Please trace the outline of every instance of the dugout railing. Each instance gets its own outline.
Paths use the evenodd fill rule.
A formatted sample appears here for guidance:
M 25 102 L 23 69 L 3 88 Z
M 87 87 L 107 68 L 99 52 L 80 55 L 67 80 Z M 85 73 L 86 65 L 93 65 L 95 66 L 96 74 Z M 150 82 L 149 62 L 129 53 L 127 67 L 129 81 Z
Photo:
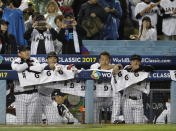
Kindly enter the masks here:
M 85 103 L 85 123 L 94 123 L 94 117 L 92 111 L 94 108 L 93 90 L 94 86 L 94 79 L 91 78 L 92 71 L 85 71 L 87 70 L 80 72 L 77 78 L 76 79 L 86 80 L 86 84 Z M 18 77 L 17 72 L 8 70 L 1 70 L 0 73 L 0 113 L 1 115 L 0 120 L 0 124 L 5 124 L 6 120 L 6 84 L 7 86 L 6 80 L 13 80 L 18 79 Z M 170 90 L 171 98 L 171 121 L 172 123 L 176 123 L 176 115 L 175 111 L 176 107 L 176 82 L 171 80 L 169 71 L 167 70 L 156 70 L 150 74 L 149 80 L 156 81 L 161 81 L 159 80 L 166 81 L 172 81 L 171 84 Z M 160 65 L 162 67 L 168 66 L 173 67 L 175 61 L 174 57 L 168 57 L 152 56 L 148 62 L 145 61 L 142 63 L 149 64 L 156 66 Z M 82 62 L 83 63 L 83 59 L 86 61 L 86 57 L 89 61 L 85 62 L 86 64 L 82 64 L 82 65 L 87 66 L 93 63 L 97 62 L 97 60 L 98 56 L 83 56 L 77 58 L 77 56 L 73 56 L 72 58 L 78 59 L 79 58 L 79 62 L 77 61 L 73 62 L 71 59 L 71 62 L 67 61 L 66 61 L 61 64 L 70 64 L 72 63 L 80 66 Z M 7 56 L 3 56 L 3 60 L 1 62 L 1 66 L 7 64 L 8 66 L 15 57 L 13 56 L 5 55 Z M 125 65 L 129 63 L 129 56 L 118 56 L 118 61 L 113 63 L 121 63 Z M 103 75 L 104 77 L 101 75 L 100 79 L 110 79 L 112 75 L 108 74 L 107 75 Z M 61 55 L 60 59 L 64 60 L 67 56 L 62 57 Z M 45 55 L 43 61 L 39 61 L 41 62 L 46 62 Z M 156 61 L 155 62 L 151 59 L 156 59 Z M 142 57 L 147 59 L 147 56 Z M 120 58 L 122 58 L 121 61 L 120 60 L 119 62 Z

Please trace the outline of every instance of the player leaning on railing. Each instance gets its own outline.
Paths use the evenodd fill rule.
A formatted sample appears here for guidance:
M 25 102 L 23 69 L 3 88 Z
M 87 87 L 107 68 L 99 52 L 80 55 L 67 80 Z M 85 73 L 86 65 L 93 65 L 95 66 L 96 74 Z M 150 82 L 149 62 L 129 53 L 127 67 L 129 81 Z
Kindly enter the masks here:
M 130 124 L 139 124 L 144 122 L 144 116 L 143 101 L 142 96 L 143 92 L 139 90 L 136 89 L 135 86 L 140 86 L 142 89 L 142 83 L 137 83 L 135 84 L 130 86 L 123 90 L 123 98 L 122 96 L 123 102 L 123 113 L 125 121 L 125 123 Z M 132 55 L 130 59 L 130 65 L 125 66 L 124 69 L 125 70 L 129 71 L 127 72 L 132 72 L 137 73 L 142 71 L 143 72 L 149 72 L 153 70 L 154 69 L 150 66 L 145 66 L 141 65 L 141 60 L 142 60 L 141 56 L 137 55 Z M 146 87 L 146 84 L 145 85 Z
M 112 112 L 111 123 L 113 123 L 117 120 L 119 119 L 120 111 L 120 104 L 121 94 L 119 93 L 113 95 L 113 101 L 111 97 L 95 97 L 94 102 L 94 121 L 95 123 L 99 123 L 99 119 L 100 109 L 103 107 L 108 107 L 112 105 L 112 102 L 116 101 L 117 102 L 115 106 L 113 106 Z M 99 63 L 94 63 L 96 64 L 91 65 L 91 69 L 107 70 L 111 70 L 114 73 L 118 72 L 118 70 L 123 68 L 124 67 L 120 64 L 114 65 L 110 64 L 110 54 L 108 52 L 104 51 L 99 56 Z M 111 86 L 110 82 L 104 81 L 99 81 L 96 83 L 103 86 L 100 86 L 96 87 L 96 92 L 101 92 L 105 85 L 110 87 L 109 88 L 107 88 L 111 90 Z
M 15 82 L 15 93 L 14 93 L 16 97 L 16 113 L 19 124 L 40 124 L 42 121 L 42 113 L 46 115 L 47 121 L 50 124 L 63 123 L 63 121 L 61 117 L 57 116 L 58 112 L 57 109 L 53 109 L 51 98 L 51 94 L 53 90 L 52 88 L 59 88 L 57 83 L 52 82 L 29 87 L 20 87 L 19 82 Z M 76 69 L 72 66 L 66 66 L 58 64 L 58 58 L 56 53 L 54 52 L 50 52 L 47 57 L 47 63 L 41 64 L 34 58 L 30 58 L 30 53 L 29 48 L 28 48 L 24 46 L 20 46 L 18 50 L 18 54 L 19 58 L 12 62 L 12 69 L 18 71 L 16 72 L 21 73 L 23 72 L 25 78 L 26 77 L 34 77 L 27 73 L 30 73 L 28 72 L 35 73 L 41 73 L 45 70 L 49 70 L 51 74 L 53 72 L 57 72 L 62 75 L 64 73 L 63 68 L 68 68 L 66 70 L 73 70 L 76 74 Z M 74 74 L 73 77 L 74 79 Z
M 54 90 L 55 89 L 62 88 L 59 82 L 49 82 L 51 83 L 42 84 L 37 86 L 38 88 L 39 98 L 39 102 L 37 106 L 40 110 L 40 114 L 41 116 L 43 112 L 44 115 L 46 115 L 47 124 L 56 124 L 65 123 L 65 120 L 60 115 L 56 115 L 58 114 L 58 109 L 53 106 L 51 98 L 51 95 Z M 56 53 L 54 52 L 50 52 L 47 56 L 47 63 L 41 64 L 43 70 L 49 70 L 51 74 L 52 73 L 56 71 L 58 71 L 59 75 L 60 73 L 62 78 L 63 77 L 62 74 L 63 74 L 65 70 L 72 70 L 73 68 L 72 67 L 68 65 L 64 65 L 58 64 L 58 57 Z M 77 69 L 74 68 L 75 74 Z M 39 117 L 42 118 L 42 116 Z

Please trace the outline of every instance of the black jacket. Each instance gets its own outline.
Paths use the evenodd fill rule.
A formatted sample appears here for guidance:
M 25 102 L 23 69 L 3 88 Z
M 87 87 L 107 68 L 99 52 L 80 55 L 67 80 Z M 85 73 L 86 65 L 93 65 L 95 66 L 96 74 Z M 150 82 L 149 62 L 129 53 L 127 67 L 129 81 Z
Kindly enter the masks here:
M 92 13 L 95 13 L 97 17 L 99 17 L 103 23 L 105 22 L 108 16 L 108 15 L 105 11 L 103 7 L 97 3 L 95 4 L 91 4 L 88 2 L 87 2 L 83 4 L 82 5 L 78 15 L 78 24 L 81 25 L 83 21 L 84 20 L 89 17 L 90 17 L 91 12 Z
M 74 44 L 74 40 L 73 38 L 68 40 L 67 41 L 66 35 L 66 31 L 68 29 L 69 33 L 73 34 L 71 33 L 73 33 L 73 28 L 68 28 L 66 29 L 66 28 L 62 28 L 59 33 L 58 36 L 58 40 L 62 42 L 63 46 L 62 47 L 62 54 L 77 54 L 75 50 Z M 79 46 L 81 49 L 82 43 L 81 33 L 84 32 L 81 28 L 76 27 L 76 30 L 78 37 Z
M 0 54 L 17 54 L 17 43 L 15 38 L 14 35 L 5 33 L 4 35 L 1 31 L 0 33 L 0 39 L 2 43 L 2 50 L 1 48 Z

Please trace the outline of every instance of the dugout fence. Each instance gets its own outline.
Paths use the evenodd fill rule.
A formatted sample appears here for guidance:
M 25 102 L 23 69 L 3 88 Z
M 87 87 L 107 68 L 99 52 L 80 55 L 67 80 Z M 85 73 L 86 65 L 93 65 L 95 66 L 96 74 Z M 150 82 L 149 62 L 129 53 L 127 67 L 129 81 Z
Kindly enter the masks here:
M 171 80 L 170 73 L 168 70 L 157 70 L 153 72 L 149 76 L 148 80 L 153 81 L 159 81 L 157 82 L 164 81 L 171 82 L 170 89 L 160 89 L 154 88 L 156 89 L 151 89 L 151 92 L 149 96 L 147 96 L 148 102 L 147 106 L 153 107 L 153 97 L 155 93 L 160 93 L 158 94 L 166 93 L 170 93 L 171 99 L 171 121 L 172 123 L 176 123 L 176 115 L 175 111 L 176 107 L 176 82 Z M 94 92 L 93 94 L 94 88 L 94 79 L 90 77 L 93 71 L 81 71 L 76 79 L 81 80 L 85 80 L 86 82 L 85 101 L 85 123 L 94 123 L 94 117 L 92 111 L 94 108 Z M 0 113 L 1 115 L 0 120 L 0 124 L 5 124 L 6 122 L 6 92 L 7 80 L 13 80 L 18 79 L 17 73 L 14 71 L 5 70 L 1 70 L 0 73 Z M 97 60 L 98 56 L 88 56 L 81 58 L 78 56 L 72 56 L 74 57 L 69 57 L 67 62 L 63 64 L 68 64 L 70 59 L 70 63 L 74 63 L 76 65 L 80 66 L 84 59 L 85 62 L 83 62 L 87 68 L 88 64 L 86 64 L 87 63 L 91 64 L 97 62 Z M 108 75 L 101 75 L 99 79 L 102 80 L 110 80 L 111 76 L 112 75 L 106 74 Z M 152 113 L 153 115 L 153 108 L 149 108 L 149 116 L 150 122 L 154 120 Z M 171 60 L 169 57 L 163 57 L 165 58 L 160 57 L 156 57 L 157 59 L 163 59 L 161 61 L 166 61 L 167 58 L 168 62 L 172 62 L 173 60 L 173 56 Z M 9 56 L 3 56 L 4 58 L 4 64 L 8 64 L 12 61 L 5 61 L 6 60 L 8 60 Z M 169 64 L 167 62 L 163 63 L 152 64 L 154 65 L 165 65 Z M 125 56 L 128 60 L 122 64 L 128 64 L 129 62 L 129 56 Z M 65 56 L 60 58 L 61 62 L 63 60 L 69 56 Z M 72 62 L 74 61 L 71 61 L 76 59 L 80 61 L 81 62 Z M 117 59 L 124 58 L 124 56 L 119 58 Z M 43 62 L 45 62 L 45 59 L 43 59 Z M 11 57 L 12 59 L 15 57 Z M 104 72 L 99 72 L 102 73 Z

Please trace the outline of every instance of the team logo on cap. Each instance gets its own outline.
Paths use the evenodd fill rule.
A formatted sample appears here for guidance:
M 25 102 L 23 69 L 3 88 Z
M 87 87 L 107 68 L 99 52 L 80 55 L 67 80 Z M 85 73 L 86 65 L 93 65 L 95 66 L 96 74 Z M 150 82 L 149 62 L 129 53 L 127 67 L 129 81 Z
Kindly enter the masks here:
M 3 58 L 4 57 L 0 56 L 0 65 L 3 61 Z
M 99 79 L 101 75 L 101 73 L 96 71 L 95 69 L 92 73 L 91 78 L 95 79 Z

